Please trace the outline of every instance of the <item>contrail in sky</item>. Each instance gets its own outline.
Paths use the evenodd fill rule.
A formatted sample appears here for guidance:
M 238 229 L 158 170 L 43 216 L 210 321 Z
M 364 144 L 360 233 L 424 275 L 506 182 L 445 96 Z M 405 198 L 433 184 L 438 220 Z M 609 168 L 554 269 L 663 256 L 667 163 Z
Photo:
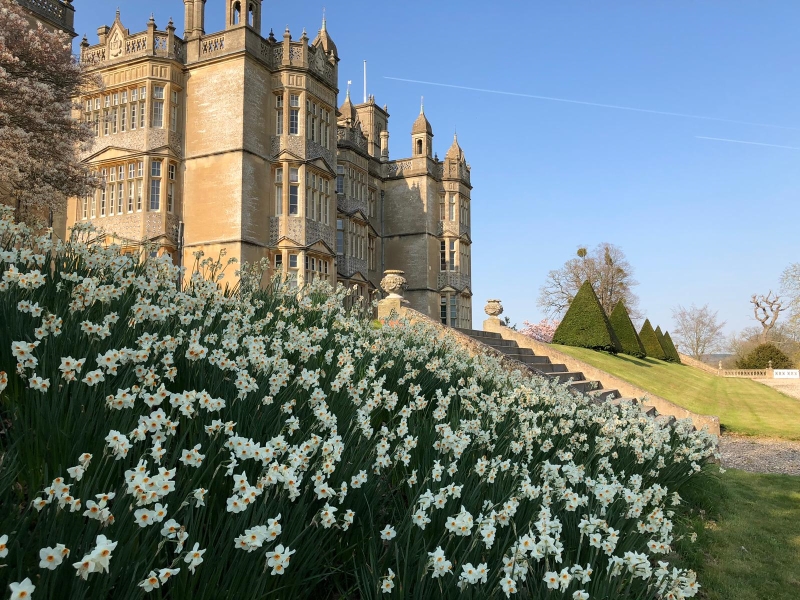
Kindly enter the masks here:
M 792 130 L 800 130 L 800 127 L 793 127 L 771 124 L 759 123 L 735 120 L 717 117 L 680 113 L 600 103 L 530 94 L 505 91 L 426 81 L 394 77 L 384 76 L 385 79 L 397 81 L 473 91 L 542 100 L 597 107 L 651 114 L 712 121 L 722 122 L 743 125 Z
M 800 147 L 796 147 L 781 145 L 749 141 L 728 139 L 724 138 L 709 137 L 703 136 L 694 136 L 698 139 L 718 141 L 733 143 L 752 145 L 763 146 L 795 150 L 800 150 Z

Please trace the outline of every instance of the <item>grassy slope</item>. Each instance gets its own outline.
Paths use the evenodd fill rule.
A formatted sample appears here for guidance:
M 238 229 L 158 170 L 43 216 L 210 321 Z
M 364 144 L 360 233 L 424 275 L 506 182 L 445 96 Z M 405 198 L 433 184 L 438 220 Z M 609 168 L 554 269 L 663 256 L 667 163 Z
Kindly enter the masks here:
M 722 378 L 689 366 L 665 363 L 654 359 L 638 359 L 623 355 L 613 356 L 609 354 L 581 348 L 554 345 L 558 350 L 594 366 L 697 413 L 719 416 L 723 428 L 729 431 L 750 435 L 800 440 L 800 401 L 780 393 L 768 387 L 746 379 Z
M 704 515 L 696 512 L 693 525 L 699 536 L 695 544 L 682 541 L 679 551 L 689 562 L 689 566 L 698 572 L 698 579 L 703 587 L 700 597 L 710 600 L 795 600 L 800 597 L 800 521 L 797 517 L 797 508 L 800 504 L 800 477 L 754 474 L 730 469 L 724 475 L 708 477 L 701 485 L 693 486 L 684 497 L 692 504 L 705 509 Z

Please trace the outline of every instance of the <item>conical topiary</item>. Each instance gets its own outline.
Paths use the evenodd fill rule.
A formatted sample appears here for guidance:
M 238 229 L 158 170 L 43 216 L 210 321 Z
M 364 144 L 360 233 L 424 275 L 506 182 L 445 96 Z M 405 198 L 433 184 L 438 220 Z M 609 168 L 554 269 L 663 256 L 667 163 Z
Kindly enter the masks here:
M 627 310 L 622 301 L 619 301 L 614 308 L 609 318 L 610 324 L 620 343 L 623 353 L 639 358 L 645 358 L 646 352 L 630 318 Z
M 669 332 L 664 332 L 664 339 L 667 346 L 663 348 L 668 357 L 671 357 L 672 362 L 679 364 L 681 364 L 680 356 L 670 336 Z
M 639 333 L 639 336 L 648 357 L 665 360 L 666 356 L 662 347 L 648 319 L 646 319 Z
M 661 329 L 659 325 L 655 330 L 655 334 L 664 353 L 664 357 L 662 360 L 669 362 L 674 362 L 674 358 L 670 354 L 668 350 L 668 346 Z
M 564 317 L 555 332 L 553 338 L 553 343 L 571 346 L 582 347 L 614 353 L 621 351 L 620 343 L 588 279 L 581 287 L 571 303 Z

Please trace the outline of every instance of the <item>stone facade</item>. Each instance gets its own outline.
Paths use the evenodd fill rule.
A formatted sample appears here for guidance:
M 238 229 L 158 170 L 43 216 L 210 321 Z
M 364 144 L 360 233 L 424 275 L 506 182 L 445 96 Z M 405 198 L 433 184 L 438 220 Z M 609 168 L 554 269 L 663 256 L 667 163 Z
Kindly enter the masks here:
M 83 158 L 107 183 L 93 197 L 70 200 L 67 226 L 89 220 L 132 252 L 147 242 L 159 253 L 169 252 L 178 264 L 192 265 L 196 251 L 215 258 L 221 250 L 243 262 L 268 261 L 272 272 L 300 285 L 314 278 L 356 287 L 356 296 L 372 300 L 385 270 L 404 270 L 408 283 L 404 294 L 412 308 L 448 325 L 471 328 L 470 168 L 456 139 L 441 162 L 432 150 L 433 130 L 422 110 L 411 131 L 411 157 L 389 160 L 389 113 L 370 97 L 363 104 L 353 104 L 348 90 L 344 104 L 338 106 L 338 52 L 324 22 L 313 41 L 304 32 L 296 41 L 288 29 L 279 37 L 261 34 L 261 0 L 213 0 L 226 15 L 225 30 L 209 34 L 204 31 L 206 0 L 185 0 L 184 37 L 177 36 L 172 21 L 162 31 L 151 18 L 145 31 L 133 34 L 123 25 L 118 11 L 113 25 L 98 28 L 98 44 L 81 43 L 81 61 L 103 78 L 103 89 L 80 98 L 81 117 L 94 126 L 98 140 Z

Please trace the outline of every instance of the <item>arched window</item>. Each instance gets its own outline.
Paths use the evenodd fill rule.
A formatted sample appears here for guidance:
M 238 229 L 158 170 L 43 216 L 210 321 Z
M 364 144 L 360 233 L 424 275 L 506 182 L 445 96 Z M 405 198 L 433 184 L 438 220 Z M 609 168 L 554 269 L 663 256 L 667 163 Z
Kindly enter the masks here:
M 421 139 L 418 139 L 416 143 L 416 147 L 417 149 L 416 153 L 417 155 L 421 155 L 423 151 L 423 143 Z
M 248 9 L 248 24 L 252 27 L 254 26 L 255 22 L 255 8 L 254 4 L 250 3 Z
M 236 2 L 233 4 L 232 23 L 234 25 L 239 25 L 241 18 L 241 6 L 240 2 Z

